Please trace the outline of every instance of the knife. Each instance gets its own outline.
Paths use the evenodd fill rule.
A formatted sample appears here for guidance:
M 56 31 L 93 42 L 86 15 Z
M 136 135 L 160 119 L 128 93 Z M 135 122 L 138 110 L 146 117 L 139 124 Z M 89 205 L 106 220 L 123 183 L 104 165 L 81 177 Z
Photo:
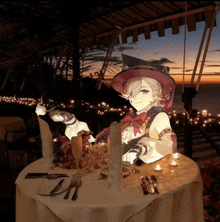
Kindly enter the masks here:
M 59 182 L 54 189 L 53 188 L 50 192 L 51 195 L 57 192 L 61 187 L 65 179 L 60 180 Z
M 40 178 L 55 179 L 61 177 L 68 177 L 68 175 L 66 174 L 56 174 L 40 173 L 27 173 L 27 176 L 26 174 L 25 179 L 31 179 Z

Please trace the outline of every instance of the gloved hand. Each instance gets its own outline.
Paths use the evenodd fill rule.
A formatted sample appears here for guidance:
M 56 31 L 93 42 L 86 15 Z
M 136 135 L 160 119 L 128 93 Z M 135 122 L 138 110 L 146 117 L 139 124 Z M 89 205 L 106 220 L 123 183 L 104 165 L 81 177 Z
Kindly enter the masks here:
M 122 156 L 122 162 L 127 165 L 131 165 L 135 164 L 135 162 L 137 159 L 137 152 L 129 152 L 132 150 L 130 150 Z
M 138 158 L 142 152 L 142 148 L 139 146 L 137 145 L 133 148 L 132 148 L 126 153 L 122 156 L 122 160 L 124 164 L 128 164 L 131 165 L 135 164 L 135 163 L 138 159 Z
M 35 112 L 37 115 L 37 116 L 41 115 L 45 115 L 47 112 L 46 108 L 43 106 L 37 105 Z
M 126 153 L 122 156 L 122 160 L 124 164 L 127 164 L 132 165 L 136 163 L 136 162 L 139 158 L 139 157 L 148 152 L 148 150 L 147 146 L 146 146 L 142 144 L 137 144 Z

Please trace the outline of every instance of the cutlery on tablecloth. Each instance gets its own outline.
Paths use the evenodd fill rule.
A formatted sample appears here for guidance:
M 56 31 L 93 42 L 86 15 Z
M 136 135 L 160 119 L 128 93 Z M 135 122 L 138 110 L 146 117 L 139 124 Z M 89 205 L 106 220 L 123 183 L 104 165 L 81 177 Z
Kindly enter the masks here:
M 72 199 L 74 202 L 77 198 L 78 193 L 78 189 L 82 186 L 82 182 L 81 178 L 76 178 L 75 182 L 75 186 L 76 188 L 74 193 L 72 197 Z
M 147 188 L 149 192 L 149 193 L 154 194 L 155 194 L 155 187 L 153 183 L 151 183 L 148 176 L 146 176 L 145 179 L 146 180 L 148 184 Z
M 156 185 L 157 181 L 157 180 L 155 176 L 153 175 L 147 177 L 149 182 L 154 188 L 154 193 L 159 194 L 158 188 L 157 187 L 157 183 Z
M 27 176 L 26 174 L 25 179 L 35 179 L 40 178 L 55 179 L 61 177 L 70 177 L 66 174 L 56 174 L 40 173 L 27 173 Z
M 149 193 L 147 185 L 148 183 L 142 175 L 141 180 L 141 184 L 143 191 L 144 195 L 148 195 Z
M 157 187 L 157 181 L 158 183 L 156 176 L 152 175 L 150 176 L 152 183 L 153 181 L 153 183 L 155 187 L 155 192 L 159 194 L 159 191 Z
M 54 189 L 53 188 L 50 192 L 51 195 L 56 193 L 61 187 L 65 179 L 60 180 L 59 182 Z
M 68 199 L 70 194 L 70 191 L 74 186 L 75 188 L 76 178 L 72 178 L 70 182 L 69 186 L 66 193 L 64 197 L 64 199 Z

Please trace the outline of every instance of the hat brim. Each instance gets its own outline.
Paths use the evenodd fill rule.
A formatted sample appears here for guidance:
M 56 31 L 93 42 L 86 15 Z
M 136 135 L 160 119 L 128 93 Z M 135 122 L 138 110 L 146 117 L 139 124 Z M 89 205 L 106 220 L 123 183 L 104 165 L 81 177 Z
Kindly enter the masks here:
M 151 70 L 149 67 L 143 66 L 135 66 L 137 67 L 132 67 L 128 69 L 117 74 L 113 79 L 111 84 L 112 86 L 117 92 L 122 93 L 123 93 L 123 86 L 126 81 L 132 78 L 137 77 L 147 77 L 152 78 L 158 81 L 162 84 L 163 88 L 163 97 L 164 97 L 170 94 L 175 88 L 175 80 L 167 74 L 163 73 L 161 73 L 152 68 Z

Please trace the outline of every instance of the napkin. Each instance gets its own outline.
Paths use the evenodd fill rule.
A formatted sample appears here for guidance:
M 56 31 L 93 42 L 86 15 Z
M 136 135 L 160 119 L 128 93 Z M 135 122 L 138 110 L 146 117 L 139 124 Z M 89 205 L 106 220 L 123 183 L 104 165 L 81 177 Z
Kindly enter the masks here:
M 121 129 L 120 125 L 116 122 L 113 122 L 110 127 L 110 134 L 111 138 L 110 145 L 109 164 L 109 175 L 108 179 L 109 185 L 109 189 L 114 192 L 120 192 L 122 189 L 122 150 L 121 133 Z
M 53 143 L 52 134 L 50 130 L 49 125 L 43 120 L 39 117 L 38 118 L 39 124 L 41 136 L 42 146 L 42 153 L 46 169 L 48 171 L 53 165 L 52 160 L 53 162 Z

